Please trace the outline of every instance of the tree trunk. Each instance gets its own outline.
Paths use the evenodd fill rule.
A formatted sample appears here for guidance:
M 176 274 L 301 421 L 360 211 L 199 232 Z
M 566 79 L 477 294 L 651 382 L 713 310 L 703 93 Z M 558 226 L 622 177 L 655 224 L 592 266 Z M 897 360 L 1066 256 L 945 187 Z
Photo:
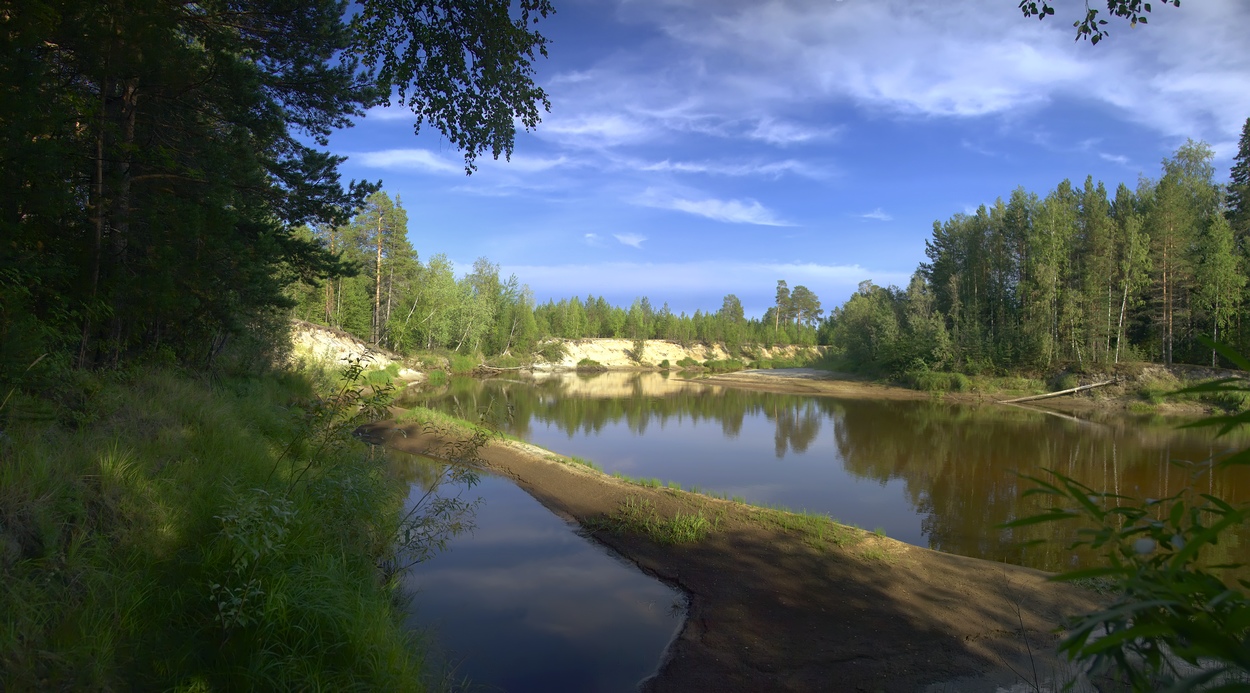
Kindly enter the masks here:
M 373 320 L 373 329 L 372 342 L 377 343 L 379 337 L 380 309 L 381 271 L 382 249 L 383 219 L 380 209 L 379 214 L 376 244 L 377 253 L 376 258 L 375 285 L 375 300 Z
M 87 309 L 84 316 L 78 359 L 78 367 L 84 369 L 89 348 L 91 327 L 91 311 L 97 298 L 102 257 L 102 247 L 105 219 L 103 169 L 107 100 L 110 81 L 107 76 L 100 79 L 100 117 L 97 127 L 93 190 L 94 232 L 92 249 L 90 277 L 87 294 Z

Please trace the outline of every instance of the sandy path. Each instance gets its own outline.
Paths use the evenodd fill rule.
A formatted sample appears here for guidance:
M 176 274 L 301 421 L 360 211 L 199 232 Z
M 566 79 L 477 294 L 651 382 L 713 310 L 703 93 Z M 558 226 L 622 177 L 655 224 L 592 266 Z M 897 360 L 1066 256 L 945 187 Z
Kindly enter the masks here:
M 507 476 L 557 514 L 586 526 L 614 515 L 628 499 L 650 501 L 658 518 L 698 512 L 716 520 L 717 528 L 700 542 L 662 545 L 641 534 L 594 531 L 587 534 L 652 575 L 683 590 L 689 596 L 689 617 L 657 673 L 644 688 L 655 691 L 915 691 L 934 683 L 936 691 L 993 691 L 999 686 L 1023 683 L 1014 672 L 1031 672 L 1026 643 L 1035 653 L 1053 648 L 1053 632 L 1064 616 L 1090 609 L 1094 604 L 1089 592 L 1045 581 L 1047 575 L 1035 570 L 944 554 L 846 528 L 841 546 L 768 521 L 775 513 L 680 491 L 642 488 L 563 460 L 555 454 L 523 443 L 496 441 L 479 453 L 488 470 Z M 401 450 L 438 457 L 448 439 L 423 433 L 415 423 L 403 427 L 390 422 L 371 426 L 370 434 Z M 1057 664 L 1039 660 L 1038 671 L 1055 671 Z

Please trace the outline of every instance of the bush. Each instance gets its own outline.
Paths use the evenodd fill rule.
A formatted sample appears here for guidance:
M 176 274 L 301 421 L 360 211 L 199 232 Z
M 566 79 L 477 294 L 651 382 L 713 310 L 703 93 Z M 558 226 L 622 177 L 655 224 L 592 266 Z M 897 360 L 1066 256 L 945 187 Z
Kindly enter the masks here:
M 659 365 L 660 369 L 665 370 L 669 370 L 671 366 L 668 359 L 663 359 Z
M 522 365 L 521 360 L 511 355 L 497 355 L 487 361 L 488 365 L 498 368 L 515 368 Z
M 448 378 L 446 372 L 442 370 L 432 370 L 427 373 L 427 384 L 431 386 L 440 386 L 446 383 Z
M 709 360 L 702 363 L 703 367 L 715 373 L 739 371 L 743 369 L 744 365 L 742 361 L 735 359 L 724 359 L 720 360 Z
M 450 369 L 453 374 L 467 374 L 472 372 L 476 369 L 480 362 L 476 356 L 472 356 L 453 353 L 450 358 Z
M 701 367 L 698 361 L 690 357 L 684 357 L 677 362 L 677 366 L 684 368 L 696 368 Z
M 568 355 L 568 348 L 565 342 L 558 340 L 550 340 L 539 345 L 536 354 L 550 363 L 556 363 L 564 360 Z
M 590 358 L 582 358 L 576 366 L 576 370 L 580 371 L 589 372 L 605 371 L 608 369 L 600 363 Z

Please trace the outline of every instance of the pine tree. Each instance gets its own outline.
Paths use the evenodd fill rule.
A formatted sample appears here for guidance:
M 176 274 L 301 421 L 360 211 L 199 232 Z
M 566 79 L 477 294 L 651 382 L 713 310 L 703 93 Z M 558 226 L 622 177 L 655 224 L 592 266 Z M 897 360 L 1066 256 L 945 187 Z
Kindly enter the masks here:
M 1250 237 L 1250 118 L 1246 119 L 1240 139 L 1238 151 L 1231 169 L 1226 200 L 1227 210 L 1226 214 L 1230 227 L 1238 245 L 1243 251 L 1250 250 L 1247 246 L 1247 237 Z

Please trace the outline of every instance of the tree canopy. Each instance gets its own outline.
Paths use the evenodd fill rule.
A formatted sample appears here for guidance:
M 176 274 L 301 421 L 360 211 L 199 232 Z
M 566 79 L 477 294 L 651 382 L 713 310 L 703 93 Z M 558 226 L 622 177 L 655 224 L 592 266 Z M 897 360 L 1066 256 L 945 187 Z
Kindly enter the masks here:
M 341 158 L 324 150 L 330 132 L 349 125 L 369 107 L 396 99 L 413 111 L 416 129 L 431 124 L 463 151 L 468 172 L 479 154 L 511 155 L 516 127 L 534 128 L 548 99 L 534 81 L 534 59 L 546 53 L 546 41 L 533 24 L 553 11 L 547 0 L 430 0 L 416 4 L 374 0 L 354 5 L 338 0 L 205 0 L 193 3 L 155 3 L 144 0 L 0 0 L 0 234 L 0 375 L 19 371 L 43 353 L 63 354 L 81 366 L 115 365 L 137 354 L 165 350 L 181 361 L 211 362 L 233 336 L 249 333 L 292 303 L 283 289 L 298 280 L 312 283 L 358 271 L 334 247 L 300 228 L 340 228 L 381 184 L 340 180 Z M 379 277 L 373 276 L 375 330 L 381 301 Z M 387 244 L 375 245 L 375 274 Z

